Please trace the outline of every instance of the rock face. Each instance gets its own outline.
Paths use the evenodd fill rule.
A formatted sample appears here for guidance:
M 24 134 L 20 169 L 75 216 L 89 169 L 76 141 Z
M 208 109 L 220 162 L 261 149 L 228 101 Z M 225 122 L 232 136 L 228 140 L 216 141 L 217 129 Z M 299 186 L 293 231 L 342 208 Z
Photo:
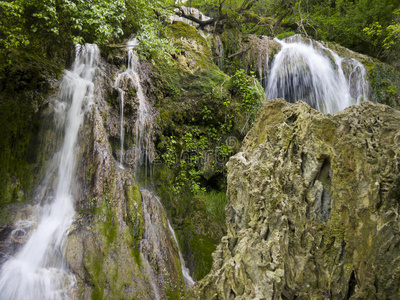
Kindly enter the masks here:
M 320 114 L 301 101 L 291 105 L 280 98 L 266 103 L 259 112 L 258 121 L 246 137 L 242 150 L 228 161 L 228 194 L 230 201 L 226 207 L 228 232 L 213 255 L 214 261 L 211 273 L 196 285 L 192 297 L 200 299 L 378 299 L 400 298 L 400 269 L 399 186 L 400 112 L 387 106 L 365 102 L 359 106 L 354 106 L 333 115 Z
M 73 191 L 76 202 L 77 217 L 69 233 L 66 251 L 66 261 L 77 280 L 73 298 L 80 299 L 165 299 L 169 297 L 179 298 L 185 295 L 185 286 L 179 256 L 179 250 L 169 229 L 166 215 L 160 203 L 147 191 L 141 191 L 135 178 L 134 170 L 127 165 L 125 169 L 117 167 L 117 156 L 119 144 L 110 142 L 117 140 L 116 133 L 120 121 L 114 103 L 115 99 L 110 96 L 107 87 L 112 86 L 111 75 L 115 70 L 109 65 L 102 61 L 97 71 L 93 103 L 86 115 L 85 122 L 80 132 L 80 146 L 77 155 L 79 159 Z M 132 124 L 136 117 L 138 101 L 132 96 L 127 103 L 134 108 L 126 111 L 125 119 Z

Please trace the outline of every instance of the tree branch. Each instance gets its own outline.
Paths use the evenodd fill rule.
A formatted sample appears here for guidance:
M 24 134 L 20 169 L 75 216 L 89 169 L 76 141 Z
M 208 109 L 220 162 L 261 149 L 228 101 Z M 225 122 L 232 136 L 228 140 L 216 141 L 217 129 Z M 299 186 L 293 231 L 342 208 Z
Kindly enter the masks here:
M 169 6 L 178 9 L 178 11 L 175 11 L 176 14 L 181 17 L 185 18 L 198 24 L 199 24 L 200 27 L 205 27 L 205 26 L 214 24 L 214 23 L 227 17 L 227 15 L 225 14 L 220 15 L 214 18 L 209 19 L 204 21 L 197 18 L 191 15 L 185 13 L 183 7 L 175 5 L 171 5 Z
M 174 12 L 179 16 L 185 18 L 198 24 L 202 28 L 206 26 L 211 25 L 228 17 L 228 14 L 224 13 L 222 13 L 222 9 L 223 5 L 225 2 L 225 0 L 222 0 L 220 3 L 218 10 L 219 10 L 219 16 L 206 20 L 201 20 L 189 14 L 186 14 L 182 6 L 176 5 L 171 5 L 167 7 L 178 9 L 176 10 L 179 10 Z M 252 0 L 248 2 L 245 1 L 241 7 L 235 10 L 235 12 L 240 14 L 251 9 L 252 6 L 260 0 Z
M 288 1 L 286 7 L 286 11 L 280 17 L 276 22 L 273 27 L 272 34 L 274 37 L 277 28 L 285 17 L 294 10 L 293 9 L 293 8 L 294 7 L 290 5 L 291 1 Z M 294 5 L 296 2 L 296 0 L 294 0 L 293 6 Z
M 260 0 L 251 0 L 250 2 L 245 5 L 246 1 L 244 2 L 243 3 L 241 7 L 237 10 L 236 11 L 236 12 L 241 13 L 250 9 L 251 9 L 252 6 Z
M 250 48 L 249 46 L 248 48 L 241 50 L 227 57 L 227 59 L 230 59 L 243 53 L 247 52 Z

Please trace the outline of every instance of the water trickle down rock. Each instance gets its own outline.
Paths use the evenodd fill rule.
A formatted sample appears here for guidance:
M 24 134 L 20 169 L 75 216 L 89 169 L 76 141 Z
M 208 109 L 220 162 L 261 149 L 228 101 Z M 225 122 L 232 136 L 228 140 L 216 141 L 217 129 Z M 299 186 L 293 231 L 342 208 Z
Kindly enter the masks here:
M 185 267 L 185 263 L 179 249 L 179 245 L 172 227 L 169 222 L 163 207 L 159 199 L 147 190 L 142 190 L 143 204 L 142 202 L 145 229 L 144 238 L 140 243 L 141 251 L 150 263 L 174 261 L 178 255 L 180 263 L 175 265 L 180 265 L 187 289 L 193 286 L 194 282 L 189 274 L 189 270 Z M 167 264 L 162 266 L 153 266 L 154 271 L 158 269 L 163 270 L 169 266 Z M 154 275 L 154 276 L 159 277 L 159 282 L 164 276 L 162 272 Z M 158 256 L 158 259 L 153 258 Z
M 223 45 L 221 40 L 219 36 L 216 36 L 215 41 L 216 45 L 216 49 L 215 49 L 217 56 L 217 64 L 220 70 L 223 70 L 224 52 Z
M 299 34 L 281 41 L 277 40 L 282 46 L 281 51 L 274 57 L 269 76 L 268 84 L 266 91 L 268 99 L 272 99 L 281 97 L 293 103 L 299 100 L 305 101 L 317 110 L 328 113 L 333 113 L 342 110 L 350 105 L 357 104 L 361 101 L 370 99 L 369 90 L 369 84 L 364 66 L 359 62 L 354 59 L 347 59 L 339 57 L 335 52 L 327 48 L 320 43 L 307 39 L 303 39 Z M 345 73 L 343 69 L 347 69 Z
M 248 39 L 248 43 L 242 46 L 245 51 L 244 54 L 243 61 L 245 65 L 245 70 L 248 75 L 254 72 L 254 75 L 258 77 L 261 85 L 265 90 L 267 88 L 268 80 L 268 73 L 270 64 L 269 60 L 270 60 L 271 53 L 277 45 L 276 41 L 273 40 L 268 37 L 261 37 L 249 35 Z M 270 44 L 273 44 L 272 48 L 270 50 Z
M 292 105 L 281 99 L 266 102 L 259 112 L 257 122 L 246 137 L 242 150 L 228 161 L 228 190 L 229 202 L 226 208 L 228 232 L 213 255 L 214 262 L 211 273 L 197 284 L 193 299 L 290 299 L 298 298 L 325 299 L 378 299 L 399 298 L 400 260 L 399 193 L 400 175 L 400 112 L 387 106 L 374 104 L 367 101 L 332 115 L 321 114 L 302 101 Z
M 126 163 L 135 169 L 135 173 L 137 173 L 137 169 L 144 166 L 145 173 L 152 168 L 150 166 L 154 159 L 153 130 L 153 121 L 151 109 L 144 93 L 140 79 L 138 67 L 139 67 L 139 60 L 134 50 L 138 43 L 137 39 L 133 39 L 128 42 L 127 53 L 127 69 L 116 77 L 115 83 L 115 87 L 118 91 L 120 106 L 120 155 L 120 167 L 124 168 L 122 164 Z M 128 149 L 124 155 L 124 138 L 125 134 L 124 125 L 124 100 L 127 95 L 136 99 L 136 116 L 135 125 L 132 134 L 135 138 L 135 144 Z M 131 94 L 134 89 L 134 95 Z

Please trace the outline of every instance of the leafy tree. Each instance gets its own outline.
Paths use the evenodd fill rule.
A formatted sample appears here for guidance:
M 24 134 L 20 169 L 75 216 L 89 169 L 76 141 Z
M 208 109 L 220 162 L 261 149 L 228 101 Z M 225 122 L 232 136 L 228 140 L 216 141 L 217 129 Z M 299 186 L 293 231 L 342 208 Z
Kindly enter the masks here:
M 159 49 L 169 45 L 168 41 L 159 38 L 159 33 L 164 30 L 158 17 L 167 12 L 162 8 L 169 4 L 170 0 L 147 1 L 143 0 L 93 0 L 89 1 L 77 0 L 8 0 L 0 2 L 0 49 L 19 49 L 29 46 L 30 50 L 35 49 L 38 53 L 51 58 L 61 47 L 69 49 L 71 44 L 78 43 L 106 43 L 122 36 L 129 36 L 133 33 L 137 34 L 142 43 L 143 50 L 147 53 L 154 51 L 159 54 Z
M 376 56 L 380 56 L 380 49 L 373 45 L 363 29 L 379 21 L 382 26 L 387 27 L 393 19 L 395 9 L 399 7 L 399 0 L 331 0 L 319 3 L 315 0 L 310 13 L 310 17 L 314 23 L 317 30 L 317 37 L 338 42 L 345 46 L 361 52 L 367 52 Z
M 367 36 L 371 44 L 382 52 L 384 56 L 388 57 L 395 64 L 400 65 L 400 62 L 398 58 L 398 54 L 400 53 L 400 8 L 394 12 L 394 16 L 393 20 L 390 25 L 386 27 L 381 25 L 380 22 L 376 22 L 369 26 L 364 28 L 363 31 Z

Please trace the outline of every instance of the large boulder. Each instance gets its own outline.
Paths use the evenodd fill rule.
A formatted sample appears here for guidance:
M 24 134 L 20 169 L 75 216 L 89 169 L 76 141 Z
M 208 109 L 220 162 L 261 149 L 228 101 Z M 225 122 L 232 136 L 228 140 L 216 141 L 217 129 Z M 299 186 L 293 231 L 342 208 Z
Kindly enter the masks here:
M 387 106 L 366 102 L 332 115 L 319 113 L 303 102 L 290 104 L 281 99 L 266 102 L 259 112 L 257 122 L 245 139 L 242 150 L 228 161 L 228 190 L 229 202 L 226 208 L 228 232 L 213 255 L 214 261 L 211 273 L 196 285 L 192 296 L 201 299 L 389 299 L 400 298 L 400 242 L 399 221 L 400 177 L 399 170 L 400 138 L 400 112 Z

